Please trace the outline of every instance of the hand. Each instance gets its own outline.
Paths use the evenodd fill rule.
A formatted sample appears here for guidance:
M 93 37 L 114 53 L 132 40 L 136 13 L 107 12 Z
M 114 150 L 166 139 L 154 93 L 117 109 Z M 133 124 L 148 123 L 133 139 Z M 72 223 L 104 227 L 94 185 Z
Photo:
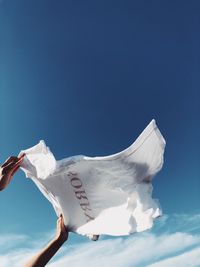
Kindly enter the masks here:
M 63 217 L 61 214 L 57 221 L 57 226 L 56 237 L 43 249 L 36 254 L 24 267 L 42 267 L 46 266 L 46 265 L 56 253 L 67 239 L 68 239 L 68 231 L 65 227 Z
M 63 242 L 64 243 L 68 238 L 68 231 L 65 226 L 64 224 L 64 220 L 62 215 L 61 214 L 57 221 L 57 225 L 56 238 L 57 239 Z
M 12 177 L 18 169 L 19 169 L 22 162 L 24 158 L 25 154 L 22 154 L 19 158 L 17 157 L 12 156 L 10 157 L 5 161 L 1 167 L 1 177 L 4 176 L 4 177 L 6 176 L 10 178 L 12 178 Z
M 23 154 L 19 157 L 16 157 L 12 156 L 5 161 L 0 168 L 0 175 L 1 189 L 5 188 L 10 181 L 13 176 L 17 171 L 19 169 L 22 162 L 24 158 L 25 154 Z

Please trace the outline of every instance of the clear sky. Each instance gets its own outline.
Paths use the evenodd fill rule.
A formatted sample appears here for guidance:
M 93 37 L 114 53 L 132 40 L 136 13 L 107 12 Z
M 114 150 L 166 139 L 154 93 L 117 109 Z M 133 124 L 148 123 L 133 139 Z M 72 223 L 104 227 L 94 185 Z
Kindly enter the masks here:
M 16 155 L 22 150 L 34 145 L 43 138 L 57 159 L 79 154 L 91 156 L 109 155 L 120 151 L 130 145 L 154 117 L 167 142 L 164 167 L 154 180 L 154 197 L 158 198 L 166 216 L 185 216 L 189 219 L 200 215 L 200 126 L 199 122 L 200 110 L 200 15 L 200 2 L 180 0 L 168 1 L 121 1 L 99 0 L 95 1 L 59 0 L 5 0 L 0 2 L 0 159 L 1 163 L 11 154 Z M 31 181 L 25 178 L 24 173 L 20 170 L 7 189 L 0 194 L 0 234 L 5 236 L 38 235 L 52 231 L 55 225 L 56 217 L 53 209 Z M 72 235 L 69 244 L 78 246 L 79 242 L 89 242 L 83 238 Z M 136 266 L 148 266 L 142 263 Z

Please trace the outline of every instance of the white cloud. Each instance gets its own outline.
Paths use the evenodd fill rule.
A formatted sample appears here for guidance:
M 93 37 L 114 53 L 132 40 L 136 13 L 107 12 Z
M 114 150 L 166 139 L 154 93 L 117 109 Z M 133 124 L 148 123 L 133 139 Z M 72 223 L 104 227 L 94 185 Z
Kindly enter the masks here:
M 200 247 L 197 248 L 192 250 L 188 252 L 183 253 L 183 254 L 160 261 L 154 264 L 149 265 L 149 267 L 172 267 L 176 266 L 187 267 L 199 267 L 200 265 Z
M 1 267 L 11 267 L 9 266 L 18 267 L 22 267 L 25 262 L 37 251 L 30 251 L 25 249 L 21 249 L 19 250 L 15 250 L 7 254 L 1 255 L 0 254 L 0 259 Z
M 50 236 L 52 236 L 52 232 L 50 233 L 44 233 L 42 238 L 37 237 L 36 240 L 32 237 L 26 235 L 16 234 L 8 234 L 0 235 L 0 266 L 3 267 L 22 267 L 25 262 L 47 243 L 47 240 L 50 240 Z
M 1 254 L 4 250 L 6 251 L 16 246 L 17 245 L 22 244 L 27 241 L 28 237 L 29 236 L 23 235 L 9 234 L 5 234 L 0 236 L 0 250 Z
M 200 222 L 200 215 L 191 216 L 181 215 L 174 216 L 165 216 L 157 225 L 154 231 L 132 235 L 125 238 L 108 238 L 95 242 L 90 241 L 83 243 L 78 243 L 72 244 L 70 241 L 73 236 L 71 236 L 65 246 L 61 249 L 59 253 L 48 266 L 51 267 L 61 267 L 65 266 L 82 267 L 86 266 L 91 267 L 113 266 L 118 267 L 144 267 L 148 266 L 155 267 L 172 267 L 176 266 L 187 267 L 185 266 L 194 267 L 200 265 L 198 255 L 200 255 L 200 235 L 195 231 Z M 9 235 L 9 236 L 0 237 L 0 259 L 1 267 L 19 267 L 23 266 L 23 262 L 27 261 L 35 253 L 44 246 L 44 245 L 50 238 L 52 235 L 44 234 L 43 238 L 33 240 L 26 236 Z M 8 243 L 12 241 L 14 241 L 11 249 L 6 253 L 2 250 L 3 244 L 10 248 Z M 190 263 L 188 260 L 190 257 Z
M 190 248 L 200 242 L 200 236 L 195 236 L 189 235 L 185 233 L 173 233 L 175 234 L 157 236 L 153 234 L 146 234 L 139 237 L 130 237 L 125 240 L 119 239 L 104 240 L 94 244 L 88 243 L 90 244 L 80 246 L 74 249 L 72 252 L 68 253 L 60 259 L 49 265 L 51 267 L 71 266 L 76 267 L 85 266 L 90 267 L 94 266 L 99 267 L 104 266 L 106 267 L 112 265 L 116 267 L 144 266 L 147 266 L 151 262 L 158 260 L 163 257 L 169 256 L 175 252 L 183 251 L 184 250 Z

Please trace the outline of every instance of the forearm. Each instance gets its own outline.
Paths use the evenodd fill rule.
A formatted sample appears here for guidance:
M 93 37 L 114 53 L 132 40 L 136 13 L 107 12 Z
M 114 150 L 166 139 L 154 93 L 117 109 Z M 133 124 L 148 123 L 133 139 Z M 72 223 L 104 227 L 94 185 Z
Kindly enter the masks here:
M 56 237 L 42 250 L 29 261 L 24 267 L 44 267 L 56 253 L 65 241 L 58 237 Z

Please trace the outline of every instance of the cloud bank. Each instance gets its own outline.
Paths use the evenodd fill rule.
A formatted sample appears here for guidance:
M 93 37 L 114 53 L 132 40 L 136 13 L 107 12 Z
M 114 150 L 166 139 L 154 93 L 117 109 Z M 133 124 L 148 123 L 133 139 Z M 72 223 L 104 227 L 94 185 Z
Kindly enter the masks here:
M 174 215 L 168 217 L 166 216 L 159 220 L 153 231 L 148 231 L 144 233 L 137 234 L 122 238 L 105 238 L 97 242 L 88 241 L 80 244 L 78 243 L 70 244 L 70 241 L 63 247 L 55 258 L 49 263 L 48 267 L 61 267 L 65 266 L 82 267 L 100 267 L 104 266 L 127 267 L 172 267 L 176 266 L 187 267 L 195 267 L 200 266 L 200 215 Z M 24 263 L 42 247 L 44 246 L 44 242 L 40 240 L 31 241 L 30 237 L 13 235 L 12 248 L 9 244 L 12 239 L 12 236 L 5 236 L 0 238 L 0 259 L 1 267 L 22 267 Z M 2 254 L 2 249 L 5 245 L 8 249 L 9 253 L 4 250 Z M 45 240 L 48 240 L 47 235 L 45 235 Z

